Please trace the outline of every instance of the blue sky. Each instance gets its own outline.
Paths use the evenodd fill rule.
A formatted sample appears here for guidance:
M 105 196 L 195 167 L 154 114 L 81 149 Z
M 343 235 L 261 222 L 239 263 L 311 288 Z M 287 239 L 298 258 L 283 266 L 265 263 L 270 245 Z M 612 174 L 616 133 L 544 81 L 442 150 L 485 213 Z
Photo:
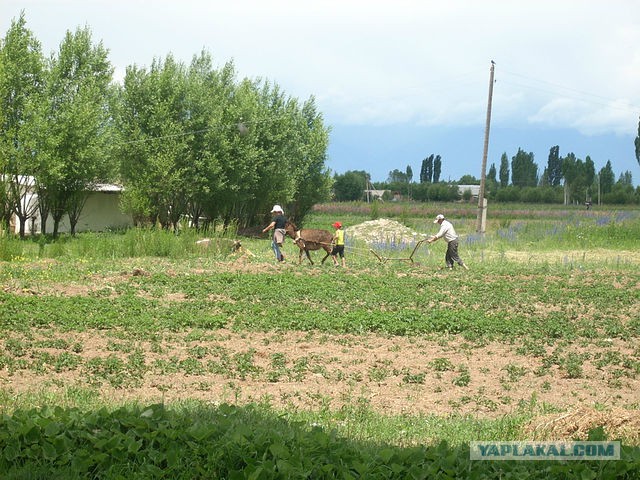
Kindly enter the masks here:
M 561 156 L 573 151 L 582 160 L 589 154 L 599 170 L 610 159 L 616 174 L 630 170 L 636 185 L 640 184 L 640 167 L 633 151 L 640 112 L 640 5 L 636 0 L 584 1 L 421 0 L 370 1 L 340 0 L 146 1 L 138 0 L 3 0 L 0 4 L 0 28 L 2 36 L 23 9 L 28 26 L 42 43 L 46 54 L 56 50 L 66 31 L 87 25 L 109 51 L 116 79 L 122 79 L 127 65 L 149 66 L 154 58 L 171 54 L 186 63 L 204 48 L 211 53 L 219 66 L 233 59 L 239 77 L 264 78 L 279 84 L 288 94 L 305 100 L 312 94 L 332 131 L 327 165 L 336 173 L 352 170 L 367 170 L 375 181 L 385 181 L 390 170 L 411 167 L 417 179 L 422 159 L 433 153 L 443 157 L 442 179 L 455 180 L 466 173 L 480 177 L 491 59 L 496 63 L 488 165 L 499 162 L 503 152 L 512 158 L 519 148 L 533 153 L 542 171 L 551 147 L 559 144 Z

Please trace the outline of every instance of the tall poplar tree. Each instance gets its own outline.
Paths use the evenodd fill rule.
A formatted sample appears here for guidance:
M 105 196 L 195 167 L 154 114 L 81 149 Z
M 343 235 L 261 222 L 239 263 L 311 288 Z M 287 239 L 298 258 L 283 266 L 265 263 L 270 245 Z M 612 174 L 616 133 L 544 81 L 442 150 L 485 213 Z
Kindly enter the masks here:
M 441 156 L 437 154 L 434 158 L 433 165 L 433 183 L 438 183 L 440 180 L 440 178 L 442 166 Z
M 510 174 L 508 157 L 506 152 L 504 152 L 501 157 L 501 161 L 500 165 L 499 174 L 500 187 L 504 187 L 508 186 L 509 182 Z
M 584 177 L 585 197 L 585 201 L 590 201 L 592 194 L 592 190 L 596 176 L 595 167 L 594 163 L 588 154 L 585 159 L 584 168 Z
M 314 96 L 304 102 L 300 112 L 302 123 L 298 128 L 302 142 L 301 149 L 300 163 L 302 167 L 298 177 L 296 190 L 289 214 L 293 220 L 300 221 L 309 213 L 315 204 L 324 202 L 330 198 L 332 182 L 329 171 L 325 164 L 329 140 L 329 130 L 324 126 L 322 114 L 317 110 Z
M 612 161 L 608 160 L 605 166 L 600 169 L 598 176 L 601 194 L 611 193 L 615 180 L 615 175 L 612 168 L 611 162 Z
M 429 155 L 431 156 L 425 158 L 422 162 L 422 165 L 420 175 L 420 183 L 431 183 L 433 178 L 433 170 L 434 154 Z
M 562 176 L 562 159 L 559 154 L 559 146 L 555 146 L 551 147 L 548 158 L 547 170 L 547 174 L 548 184 L 551 186 L 557 186 L 561 184 Z
M 515 186 L 524 187 L 535 187 L 538 183 L 538 168 L 534 161 L 534 156 L 532 152 L 527 153 L 519 148 L 517 154 L 512 158 L 511 169 L 512 184 Z
M 39 199 L 48 206 L 42 209 L 43 213 L 50 212 L 53 220 L 53 235 L 57 236 L 60 222 L 65 213 L 69 217 L 70 233 L 74 234 L 87 197 L 95 184 L 109 180 L 116 170 L 111 158 L 111 147 L 113 143 L 111 104 L 111 84 L 113 69 L 108 59 L 108 51 L 101 42 L 95 44 L 88 26 L 72 32 L 67 31 L 56 55 L 52 56 L 46 78 L 46 85 L 40 107 L 40 130 L 42 152 L 35 177 L 37 182 Z M 42 222 L 46 229 L 46 215 Z
M 185 68 L 169 54 L 165 60 L 154 59 L 149 71 L 134 66 L 127 68 L 118 119 L 118 127 L 124 140 L 120 145 L 121 173 L 125 184 L 124 207 L 137 218 L 147 218 L 153 223 L 159 222 L 164 228 L 177 227 L 180 216 L 186 213 L 188 180 L 183 169 L 188 157 L 188 133 L 187 122 L 192 114 L 187 107 L 187 94 Z
M 563 158 L 562 167 L 562 172 L 564 180 L 564 204 L 568 205 L 572 199 L 575 188 L 577 184 L 580 173 L 581 161 L 576 158 L 575 154 L 572 152 Z
M 25 196 L 33 189 L 33 178 L 36 160 L 39 154 L 34 126 L 39 94 L 43 86 L 44 62 L 40 44 L 31 31 L 27 29 L 24 11 L 17 20 L 13 20 L 7 33 L 0 43 L 0 202 L 1 224 L 8 230 L 10 216 L 14 213 L 20 222 L 20 236 L 24 236 L 27 221 L 37 213 L 37 202 L 27 202 Z
M 495 163 L 492 163 L 489 169 L 487 174 L 486 179 L 495 182 L 497 182 L 497 172 L 496 168 Z

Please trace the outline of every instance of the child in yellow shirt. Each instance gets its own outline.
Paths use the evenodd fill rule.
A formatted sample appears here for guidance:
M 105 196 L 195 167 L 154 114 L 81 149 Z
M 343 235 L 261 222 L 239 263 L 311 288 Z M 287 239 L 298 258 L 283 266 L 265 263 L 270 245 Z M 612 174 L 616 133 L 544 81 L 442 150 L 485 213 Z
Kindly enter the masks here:
M 333 238 L 334 246 L 331 254 L 335 266 L 339 265 L 337 258 L 338 254 L 341 259 L 342 267 L 346 267 L 346 263 L 344 255 L 345 242 L 344 241 L 344 230 L 342 229 L 342 225 L 339 221 L 335 221 L 332 225 L 336 230 L 335 234 Z

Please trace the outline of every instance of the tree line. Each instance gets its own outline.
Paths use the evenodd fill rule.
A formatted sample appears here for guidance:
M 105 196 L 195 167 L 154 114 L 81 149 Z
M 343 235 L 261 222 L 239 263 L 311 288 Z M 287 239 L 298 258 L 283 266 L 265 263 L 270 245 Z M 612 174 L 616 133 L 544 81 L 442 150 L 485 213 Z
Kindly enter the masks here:
M 507 202 L 556 203 L 570 204 L 583 203 L 594 203 L 625 204 L 640 203 L 640 186 L 634 190 L 631 171 L 624 171 L 616 179 L 610 160 L 597 173 L 590 155 L 580 160 L 573 152 L 561 157 L 558 145 L 551 147 L 546 165 L 541 175 L 533 154 L 520 148 L 510 161 L 506 152 L 502 154 L 499 168 L 492 162 L 486 176 L 485 192 L 488 199 Z M 457 182 L 441 182 L 442 156 L 431 154 L 422 161 L 419 182 L 412 182 L 412 171 L 409 165 L 404 172 L 397 169 L 390 171 L 386 181 L 373 184 L 376 189 L 389 191 L 386 197 L 392 197 L 392 191 L 419 201 L 452 201 L 460 198 L 459 185 L 479 185 L 481 180 L 470 174 L 463 175 Z M 363 187 L 370 176 L 366 171 L 350 171 L 334 177 L 334 191 L 336 200 L 350 201 L 362 199 Z M 640 123 L 636 144 L 636 155 L 640 164 Z M 471 191 L 463 193 L 463 199 L 470 199 Z
M 599 202 L 620 204 L 625 203 L 638 203 L 640 199 L 640 188 L 634 191 L 631 171 L 622 172 L 616 182 L 610 159 L 597 173 L 593 161 L 588 154 L 583 161 L 572 152 L 563 157 L 559 155 L 560 149 L 557 145 L 550 148 L 547 163 L 540 176 L 540 169 L 534 159 L 534 154 L 521 149 L 512 157 L 510 165 L 506 152 L 501 155 L 499 171 L 493 163 L 489 169 L 486 179 L 486 187 L 489 197 L 499 201 L 520 201 L 570 204 Z
M 273 203 L 284 204 L 290 217 L 301 220 L 314 204 L 328 199 L 333 178 L 325 165 L 329 131 L 312 97 L 303 102 L 286 94 L 277 84 L 264 80 L 238 79 L 232 61 L 216 69 L 210 53 L 202 50 L 188 65 L 168 55 L 163 59 L 154 59 L 150 67 L 128 66 L 122 83 L 115 82 L 106 47 L 93 41 L 89 27 L 67 32 L 57 51 L 45 59 L 36 36 L 27 28 L 24 11 L 0 41 L 0 221 L 6 230 L 13 214 L 20 220 L 22 236 L 27 222 L 37 214 L 41 219 L 41 231 L 47 234 L 47 219 L 52 221 L 52 233 L 56 236 L 62 218 L 67 214 L 73 234 L 85 202 L 93 186 L 99 183 L 118 183 L 124 185 L 122 209 L 138 221 L 175 229 L 184 217 L 197 226 L 212 222 L 248 226 L 262 221 Z M 38 201 L 25 202 L 25 193 L 36 192 Z

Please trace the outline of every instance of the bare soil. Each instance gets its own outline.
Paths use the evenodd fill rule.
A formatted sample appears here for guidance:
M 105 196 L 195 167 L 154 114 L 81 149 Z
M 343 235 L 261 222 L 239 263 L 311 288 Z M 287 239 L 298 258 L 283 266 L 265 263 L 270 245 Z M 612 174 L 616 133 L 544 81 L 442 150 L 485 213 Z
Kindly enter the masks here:
M 70 345 L 81 345 L 81 367 L 56 372 L 50 365 L 43 373 L 30 368 L 10 371 L 5 367 L 0 374 L 0 385 L 18 394 L 42 390 L 63 392 L 70 387 L 96 388 L 105 400 L 154 402 L 193 399 L 214 403 L 267 402 L 277 408 L 338 409 L 346 405 L 365 404 L 383 414 L 463 414 L 487 418 L 499 417 L 523 409 L 540 413 L 550 409 L 569 411 L 582 408 L 625 409 L 632 421 L 638 422 L 640 379 L 617 376 L 612 368 L 599 369 L 585 361 L 581 378 L 571 378 L 556 366 L 541 375 L 542 358 L 516 353 L 516 346 L 499 343 L 472 345 L 457 337 L 436 340 L 422 337 L 388 337 L 377 335 L 330 335 L 323 333 L 266 333 L 219 330 L 205 335 L 200 332 L 168 333 L 152 341 L 140 341 L 112 332 L 30 332 L 29 345 L 50 344 L 60 338 Z M 87 366 L 94 359 L 118 358 L 127 366 L 133 352 L 137 352 L 145 365 L 134 372 L 125 366 L 109 375 L 97 374 Z M 626 355 L 633 354 L 635 346 L 615 338 L 605 349 Z M 44 351 L 54 356 L 62 352 L 54 348 L 33 349 L 25 356 L 36 358 Z M 583 352 L 582 348 L 569 346 L 565 351 Z M 15 335 L 14 340 L 28 340 Z

